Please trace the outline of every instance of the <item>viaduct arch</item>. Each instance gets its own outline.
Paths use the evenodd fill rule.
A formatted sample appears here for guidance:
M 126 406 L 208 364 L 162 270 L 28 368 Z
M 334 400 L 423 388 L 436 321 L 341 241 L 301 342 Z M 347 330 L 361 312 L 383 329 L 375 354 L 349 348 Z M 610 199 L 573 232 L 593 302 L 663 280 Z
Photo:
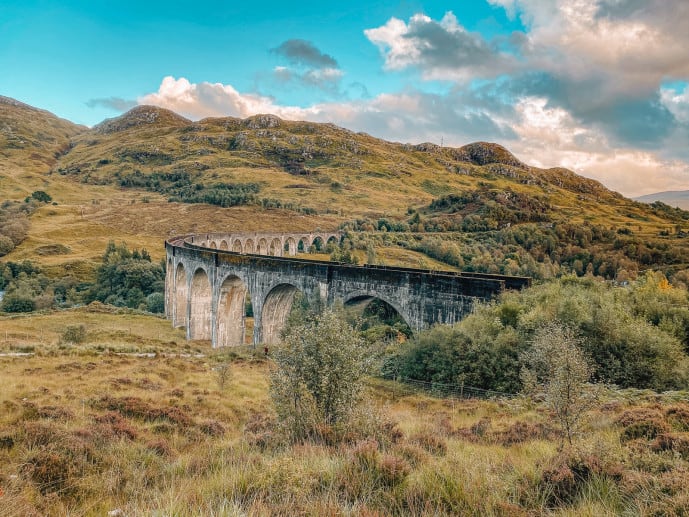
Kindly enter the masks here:
M 334 262 L 289 258 L 299 252 L 342 239 L 340 232 L 305 234 L 207 234 L 176 237 L 166 241 L 167 268 L 165 296 L 165 313 L 175 327 L 185 327 L 187 340 L 211 340 L 213 347 L 243 345 L 246 333 L 245 316 L 245 298 L 250 298 L 254 316 L 253 344 L 278 342 L 297 291 L 311 299 L 318 297 L 328 305 L 375 299 L 380 299 L 394 308 L 415 333 L 435 323 L 456 323 L 468 314 L 477 300 L 487 300 L 506 289 L 519 289 L 530 284 L 530 278 L 472 273 L 458 273 L 385 266 L 340 264 Z

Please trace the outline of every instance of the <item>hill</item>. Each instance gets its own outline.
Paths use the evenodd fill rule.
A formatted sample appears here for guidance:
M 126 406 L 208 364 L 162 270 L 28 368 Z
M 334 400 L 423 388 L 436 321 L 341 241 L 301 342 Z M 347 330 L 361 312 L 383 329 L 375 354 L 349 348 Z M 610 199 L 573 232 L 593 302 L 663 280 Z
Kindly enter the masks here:
M 9 199 L 21 199 L 35 189 L 47 190 L 59 207 L 45 207 L 34 213 L 29 238 L 8 257 L 12 259 L 35 258 L 39 249 L 60 244 L 72 250 L 67 254 L 42 256 L 40 260 L 56 269 L 92 270 L 108 240 L 115 237 L 148 248 L 156 259 L 162 252 L 161 240 L 173 234 L 233 228 L 248 230 L 285 230 L 341 227 L 355 231 L 350 243 L 362 261 L 372 247 L 377 261 L 390 261 L 407 266 L 442 267 L 543 276 L 557 275 L 562 265 L 581 274 L 588 271 L 611 278 L 622 270 L 634 273 L 647 267 L 666 267 L 672 273 L 686 267 L 682 247 L 686 245 L 685 226 L 689 226 L 689 213 L 661 205 L 648 206 L 625 198 L 600 184 L 562 168 L 541 169 L 524 164 L 498 143 L 476 142 L 456 149 L 428 143 L 414 145 L 390 142 L 328 124 L 284 120 L 272 115 L 258 115 L 244 119 L 228 117 L 190 121 L 168 110 L 142 105 L 90 129 L 76 126 L 40 110 L 9 100 L 3 101 L 2 125 L 19 128 L 31 145 L 16 149 L 6 140 L 2 152 L 15 156 L 2 176 L 25 179 L 22 189 L 0 182 L 0 191 Z
M 7 97 L 0 96 L 0 172 L 3 181 L 2 190 L 7 198 L 29 195 L 37 186 L 49 181 L 43 174 L 55 164 L 60 156 L 69 150 L 71 138 L 88 129 L 59 118 L 45 110 L 41 110 Z M 41 173 L 41 177 L 35 175 Z
M 633 198 L 637 201 L 651 204 L 658 201 L 670 206 L 680 208 L 685 210 L 689 210 L 689 191 L 664 191 Z

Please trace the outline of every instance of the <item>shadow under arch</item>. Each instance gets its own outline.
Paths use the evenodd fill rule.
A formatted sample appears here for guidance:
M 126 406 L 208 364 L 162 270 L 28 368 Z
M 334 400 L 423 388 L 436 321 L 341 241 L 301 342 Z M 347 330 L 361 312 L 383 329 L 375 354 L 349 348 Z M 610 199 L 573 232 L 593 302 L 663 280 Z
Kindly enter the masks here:
M 231 274 L 225 278 L 220 288 L 216 320 L 216 346 L 219 347 L 244 345 L 246 330 L 246 318 L 245 301 L 248 289 L 243 280 L 237 276 Z
M 396 303 L 390 301 L 375 294 L 358 292 L 351 294 L 345 298 L 344 303 L 345 310 L 351 315 L 362 320 L 362 330 L 366 330 L 374 326 L 381 326 L 382 337 L 389 339 L 397 338 L 403 340 L 409 337 L 413 334 L 412 328 L 405 314 Z
M 184 267 L 181 263 L 177 265 L 175 273 L 175 285 L 173 315 L 173 327 L 186 327 L 188 295 L 187 288 L 187 274 Z
M 188 330 L 189 339 L 194 340 L 211 340 L 211 319 L 212 291 L 210 281 L 208 275 L 204 269 L 200 267 L 195 270 L 192 279 L 190 297 L 190 324 Z
M 264 300 L 261 315 L 261 335 L 263 343 L 270 345 L 279 343 L 281 338 L 281 334 L 284 328 L 293 305 L 294 298 L 297 292 L 301 292 L 296 286 L 286 283 L 282 283 L 273 287 L 269 292 Z

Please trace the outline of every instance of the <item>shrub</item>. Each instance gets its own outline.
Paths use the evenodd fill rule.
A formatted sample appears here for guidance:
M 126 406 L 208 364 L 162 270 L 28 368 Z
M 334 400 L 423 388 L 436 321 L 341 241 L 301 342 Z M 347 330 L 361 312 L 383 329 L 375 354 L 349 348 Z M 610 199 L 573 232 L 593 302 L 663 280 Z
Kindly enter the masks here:
M 64 343 L 79 344 L 84 342 L 86 338 L 86 329 L 84 325 L 69 325 L 64 331 L 61 336 L 61 339 Z
M 35 303 L 32 297 L 29 296 L 22 293 L 10 293 L 3 298 L 1 307 L 3 311 L 12 313 L 31 312 L 35 310 Z
M 149 294 L 146 298 L 146 311 L 154 313 L 163 313 L 165 309 L 164 308 L 164 303 L 165 301 L 163 293 L 157 292 Z
M 31 194 L 31 198 L 35 199 L 37 201 L 44 203 L 48 203 L 52 201 L 52 197 L 50 195 L 43 191 L 35 191 Z
M 284 346 L 274 353 L 275 366 L 271 373 L 271 397 L 279 418 L 291 440 L 299 440 L 318 435 L 318 430 L 330 426 L 345 428 L 355 406 L 359 402 L 363 386 L 363 379 L 370 366 L 369 357 L 362 338 L 339 314 L 328 309 L 304 323 L 291 326 L 284 337 Z
M 4 256 L 13 250 L 15 246 L 13 240 L 8 237 L 4 235 L 0 235 L 0 256 Z
M 553 411 L 564 434 L 570 444 L 574 434 L 580 427 L 586 411 L 592 406 L 595 400 L 586 387 L 593 369 L 580 347 L 581 341 L 572 329 L 557 323 L 550 323 L 538 329 L 533 339 L 531 348 L 524 356 L 526 366 L 522 373 L 526 390 L 542 389 L 545 393 L 545 399 L 548 406 Z

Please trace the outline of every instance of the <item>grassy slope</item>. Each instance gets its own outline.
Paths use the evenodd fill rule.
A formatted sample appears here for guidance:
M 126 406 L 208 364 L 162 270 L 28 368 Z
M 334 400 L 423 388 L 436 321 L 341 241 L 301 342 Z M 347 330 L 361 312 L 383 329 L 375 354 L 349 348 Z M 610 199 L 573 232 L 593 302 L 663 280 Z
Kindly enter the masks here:
M 656 236 L 660 230 L 672 227 L 672 222 L 653 215 L 642 205 L 625 199 L 598 184 L 563 169 L 542 170 L 524 166 L 505 149 L 494 144 L 472 144 L 459 149 L 443 148 L 429 144 L 414 146 L 391 143 L 363 134 L 356 134 L 333 125 L 283 121 L 271 116 L 258 116 L 247 119 L 207 119 L 194 124 L 164 109 L 141 107 L 89 130 L 59 119 L 46 112 L 6 100 L 0 102 L 0 118 L 5 129 L 0 134 L 0 150 L 4 157 L 0 165 L 0 197 L 20 200 L 34 190 L 46 190 L 59 205 L 44 207 L 33 216 L 29 238 L 8 256 L 8 260 L 36 259 L 58 275 L 72 269 L 89 276 L 108 240 L 126 241 L 131 246 L 147 248 L 154 258 L 162 257 L 162 239 L 174 234 L 230 228 L 240 230 L 296 230 L 329 229 L 358 216 L 404 218 L 408 207 L 422 207 L 440 195 L 487 186 L 546 197 L 555 208 L 553 219 L 633 227 L 636 235 Z M 319 215 L 308 216 L 282 210 L 267 210 L 254 206 L 226 208 L 166 202 L 166 197 L 152 192 L 119 188 L 114 174 L 126 175 L 138 169 L 141 173 L 187 171 L 199 182 L 258 182 L 263 187 L 259 195 L 319 210 Z M 412 265 L 431 260 L 407 250 L 380 252 L 382 261 Z M 69 254 L 41 255 L 41 248 L 54 244 L 69 246 Z
M 94 307 L 62 313 L 0 320 L 0 339 L 34 344 L 35 357 L 0 357 L 0 408 L 0 504 L 4 515 L 101 515 L 120 507 L 126 515 L 445 515 L 678 515 L 687 508 L 689 452 L 682 444 L 689 443 L 689 406 L 654 394 L 650 403 L 637 396 L 632 403 L 623 393 L 612 394 L 608 402 L 592 412 L 576 454 L 560 454 L 551 416 L 543 409 L 519 402 L 442 401 L 414 394 L 395 384 L 372 381 L 368 397 L 397 425 L 374 440 L 357 440 L 337 446 L 317 443 L 277 446 L 267 390 L 267 363 L 257 355 L 231 360 L 229 380 L 221 388 L 217 366 L 228 364 L 228 352 L 213 352 L 206 342 L 180 349 L 181 335 L 163 319 L 95 311 Z M 76 346 L 58 344 L 61 326 L 83 322 L 88 329 L 86 343 Z M 153 358 L 102 352 L 158 351 Z M 669 436 L 662 442 L 644 434 L 654 430 Z

